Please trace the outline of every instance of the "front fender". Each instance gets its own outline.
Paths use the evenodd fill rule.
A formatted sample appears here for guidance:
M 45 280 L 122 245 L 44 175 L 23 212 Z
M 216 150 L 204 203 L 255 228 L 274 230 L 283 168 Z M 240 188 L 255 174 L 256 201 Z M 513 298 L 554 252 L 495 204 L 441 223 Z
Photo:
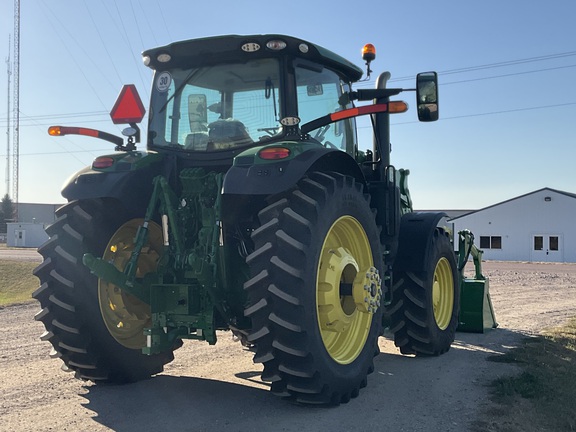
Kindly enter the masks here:
M 429 251 L 435 230 L 442 218 L 446 217 L 446 213 L 436 213 L 414 212 L 405 214 L 401 220 L 399 236 L 398 252 L 393 265 L 393 272 L 401 271 L 405 272 L 409 271 L 416 272 L 425 270 Z
M 267 147 L 287 147 L 296 154 L 292 157 L 282 160 L 264 160 L 258 156 L 260 150 L 266 147 L 260 147 L 246 151 L 235 158 L 233 166 L 228 170 L 224 179 L 223 188 L 223 194 L 252 195 L 269 195 L 283 192 L 294 186 L 308 171 L 333 171 L 352 176 L 365 184 L 365 180 L 357 163 L 351 156 L 344 152 L 336 149 L 326 148 L 318 144 L 296 143 L 286 143 L 266 146 Z

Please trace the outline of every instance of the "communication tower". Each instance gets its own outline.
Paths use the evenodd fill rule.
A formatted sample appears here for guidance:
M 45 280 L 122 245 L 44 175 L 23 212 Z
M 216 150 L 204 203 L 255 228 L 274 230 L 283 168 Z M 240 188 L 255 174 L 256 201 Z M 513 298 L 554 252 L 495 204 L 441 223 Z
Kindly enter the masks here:
M 6 126 L 7 124 L 6 137 L 7 135 L 6 166 L 5 179 L 6 185 L 6 194 L 10 194 L 10 131 L 10 99 L 11 67 L 11 63 L 10 54 L 11 48 L 10 46 L 11 40 L 9 35 L 8 52 L 8 57 L 6 58 L 7 72 L 7 119 Z
M 18 205 L 19 201 L 18 196 L 19 187 L 18 183 L 19 177 L 19 93 L 20 39 L 20 0 L 14 0 L 14 34 L 13 87 L 13 150 L 12 154 L 13 158 L 13 191 L 12 200 L 14 204 L 15 212 L 14 219 L 18 222 Z

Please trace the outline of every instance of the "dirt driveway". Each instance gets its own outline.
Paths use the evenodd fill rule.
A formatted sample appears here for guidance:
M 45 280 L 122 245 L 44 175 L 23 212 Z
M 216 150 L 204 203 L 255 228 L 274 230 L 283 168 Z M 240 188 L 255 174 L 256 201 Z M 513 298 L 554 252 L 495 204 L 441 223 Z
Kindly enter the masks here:
M 268 386 L 259 380 L 260 365 L 252 364 L 252 354 L 233 341 L 228 333 L 221 333 L 217 345 L 212 347 L 204 343 L 188 341 L 176 353 L 176 360 L 167 366 L 164 373 L 144 382 L 122 386 L 103 386 L 79 381 L 60 369 L 61 361 L 48 358 L 49 344 L 38 339 L 44 328 L 31 318 L 38 309 L 36 304 L 0 309 L 0 431 L 134 431 L 157 430 L 190 431 L 418 431 L 466 431 L 471 423 L 485 415 L 488 399 L 487 383 L 497 376 L 511 372 L 513 366 L 485 361 L 488 355 L 502 352 L 512 346 L 525 334 L 535 333 L 546 327 L 560 324 L 576 314 L 576 264 L 541 264 L 486 262 L 483 273 L 490 277 L 491 294 L 500 327 L 485 334 L 458 333 L 454 346 L 447 354 L 436 358 L 413 358 L 400 355 L 389 339 L 381 338 L 382 354 L 376 358 L 374 372 L 359 397 L 337 408 L 300 407 L 285 402 L 266 392 Z

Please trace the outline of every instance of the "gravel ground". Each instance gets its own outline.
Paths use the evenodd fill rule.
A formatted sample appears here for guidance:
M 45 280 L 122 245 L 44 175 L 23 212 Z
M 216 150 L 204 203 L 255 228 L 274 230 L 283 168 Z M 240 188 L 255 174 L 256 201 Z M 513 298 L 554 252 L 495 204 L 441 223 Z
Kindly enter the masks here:
M 225 332 L 220 333 L 217 346 L 189 340 L 176 353 L 176 360 L 167 366 L 164 373 L 144 382 L 121 386 L 104 386 L 80 381 L 60 370 L 61 361 L 49 358 L 50 345 L 38 339 L 44 328 L 32 318 L 39 308 L 36 303 L 0 309 L 0 390 L 0 431 L 121 431 L 164 430 L 187 431 L 371 431 L 378 430 L 401 431 L 466 431 L 479 421 L 486 422 L 490 406 L 487 384 L 494 378 L 515 371 L 511 365 L 486 361 L 487 356 L 505 351 L 516 344 L 523 335 L 539 333 L 544 328 L 561 324 L 576 314 L 576 264 L 485 262 L 484 274 L 490 278 L 490 288 L 499 328 L 482 334 L 458 333 L 456 342 L 447 354 L 434 358 L 402 357 L 389 339 L 381 338 L 382 353 L 375 360 L 375 370 L 359 397 L 337 408 L 302 407 L 287 403 L 268 393 L 266 384 L 259 380 L 260 365 L 252 364 L 252 354 L 246 351 Z

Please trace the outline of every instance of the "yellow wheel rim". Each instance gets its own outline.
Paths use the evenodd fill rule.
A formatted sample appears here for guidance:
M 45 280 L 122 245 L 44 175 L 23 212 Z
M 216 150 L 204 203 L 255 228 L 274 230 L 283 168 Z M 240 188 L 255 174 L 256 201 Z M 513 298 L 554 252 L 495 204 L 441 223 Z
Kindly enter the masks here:
M 101 314 L 110 334 L 122 345 L 131 349 L 140 349 L 145 345 L 146 341 L 143 329 L 150 326 L 151 320 L 150 306 L 144 303 L 137 298 L 127 293 L 110 283 L 99 280 L 98 291 Z M 134 243 L 138 227 L 142 225 L 144 219 L 134 219 L 121 226 L 111 238 L 103 255 L 103 259 L 114 264 L 118 270 L 123 271 L 129 260 L 135 245 Z M 151 221 L 148 226 L 148 242 L 143 248 L 138 261 L 136 274 L 136 278 L 141 278 L 148 273 L 155 271 L 163 246 L 161 227 Z
M 432 292 L 432 298 L 434 317 L 437 325 L 441 330 L 445 330 L 450 323 L 452 315 L 454 303 L 454 282 L 450 262 L 443 256 L 437 263 L 434 273 Z
M 321 250 L 317 274 L 316 295 L 318 324 L 324 345 L 328 353 L 339 364 L 349 364 L 356 359 L 364 347 L 370 331 L 373 315 L 379 307 L 382 292 L 380 277 L 374 263 L 369 240 L 361 224 L 352 216 L 343 216 L 334 222 L 327 234 Z

